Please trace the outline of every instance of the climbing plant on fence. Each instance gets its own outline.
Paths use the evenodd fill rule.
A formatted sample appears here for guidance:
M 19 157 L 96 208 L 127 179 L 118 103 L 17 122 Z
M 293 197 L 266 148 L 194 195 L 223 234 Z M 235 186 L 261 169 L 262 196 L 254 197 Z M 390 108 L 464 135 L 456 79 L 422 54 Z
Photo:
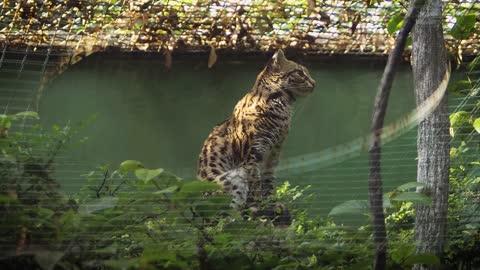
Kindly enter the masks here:
M 50 0 L 1 0 L 0 5 L 0 40 L 5 44 L 66 47 L 72 49 L 85 46 L 89 50 L 102 50 L 106 48 L 115 48 L 127 50 L 176 51 L 208 50 L 210 48 L 238 51 L 267 51 L 273 48 L 286 47 L 312 53 L 357 53 L 386 54 L 393 47 L 393 38 L 402 23 L 402 19 L 408 10 L 405 1 L 367 0 L 339 1 L 328 0 L 276 1 L 261 0 L 245 1 L 230 1 L 190 0 L 186 1 L 122 0 L 78 0 L 72 1 Z M 479 33 L 480 27 L 476 15 L 480 10 L 480 4 L 475 1 L 464 0 L 460 1 L 444 1 L 444 26 L 451 53 L 474 54 L 479 50 Z

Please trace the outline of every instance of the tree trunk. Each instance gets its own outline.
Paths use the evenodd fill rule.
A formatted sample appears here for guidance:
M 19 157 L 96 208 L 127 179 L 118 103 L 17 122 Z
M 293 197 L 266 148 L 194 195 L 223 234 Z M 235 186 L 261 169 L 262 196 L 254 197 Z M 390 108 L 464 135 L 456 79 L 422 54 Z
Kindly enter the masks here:
M 445 240 L 448 200 L 450 136 L 449 138 L 449 120 L 446 95 L 434 112 L 419 124 L 417 144 L 418 158 L 417 181 L 425 184 L 424 192 L 430 195 L 433 201 L 432 206 L 419 206 L 416 213 L 415 234 L 415 239 L 417 243 L 417 253 L 429 253 L 437 255 L 442 255 Z M 429 0 L 421 12 L 413 31 L 413 57 L 412 62 L 417 106 L 430 96 L 440 83 L 446 71 L 446 54 L 442 26 L 442 0 Z M 413 269 L 436 269 L 431 266 L 416 265 Z
M 370 212 L 372 216 L 373 238 L 375 245 L 375 252 L 373 265 L 375 270 L 382 270 L 386 269 L 387 247 L 387 236 L 383 205 L 383 192 L 381 172 L 381 138 L 385 115 L 388 104 L 388 100 L 398 64 L 402 56 L 405 46 L 407 42 L 407 38 L 415 23 L 423 4 L 424 0 L 414 0 L 411 5 L 407 14 L 404 19 L 404 22 L 396 39 L 394 48 L 390 54 L 380 83 L 377 92 L 374 104 L 371 131 L 373 135 L 369 143 L 369 164 L 370 170 L 368 183 Z

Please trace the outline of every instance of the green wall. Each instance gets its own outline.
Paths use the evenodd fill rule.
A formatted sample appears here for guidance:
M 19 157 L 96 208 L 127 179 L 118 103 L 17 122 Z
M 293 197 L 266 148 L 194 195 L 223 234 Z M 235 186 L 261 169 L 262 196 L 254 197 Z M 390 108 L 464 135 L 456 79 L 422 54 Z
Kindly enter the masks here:
M 263 66 L 267 58 L 244 61 L 228 61 L 220 59 L 212 69 L 207 68 L 206 59 L 197 57 L 185 60 L 174 61 L 172 70 L 168 72 L 164 70 L 162 58 L 140 56 L 94 55 L 68 70 L 48 87 L 41 99 L 40 112 L 43 123 L 48 125 L 82 121 L 95 112 L 97 119 L 86 127 L 82 135 L 90 137 L 87 143 L 60 157 L 57 175 L 65 189 L 73 191 L 86 182 L 80 175 L 102 163 L 118 164 L 125 159 L 141 160 L 149 167 L 162 167 L 186 178 L 192 178 L 195 173 L 196 159 L 204 140 L 214 125 L 229 116 L 235 104 L 253 84 L 256 76 Z M 283 158 L 321 151 L 329 147 L 344 143 L 366 134 L 369 128 L 374 97 L 383 69 L 382 65 L 365 62 L 316 62 L 304 62 L 317 82 L 314 94 L 299 102 L 293 121 L 291 132 L 284 148 Z M 292 183 L 313 184 L 312 190 L 318 194 L 320 202 L 311 204 L 324 212 L 336 204 L 345 200 L 366 197 L 366 183 L 368 176 L 367 160 L 364 154 L 335 165 L 306 172 L 299 171 L 281 174 L 281 179 L 289 179 Z M 385 146 L 383 171 L 387 189 L 415 179 L 415 133 L 410 133 Z M 411 73 L 408 67 L 402 67 L 397 75 L 388 110 L 387 122 L 404 115 L 414 107 Z

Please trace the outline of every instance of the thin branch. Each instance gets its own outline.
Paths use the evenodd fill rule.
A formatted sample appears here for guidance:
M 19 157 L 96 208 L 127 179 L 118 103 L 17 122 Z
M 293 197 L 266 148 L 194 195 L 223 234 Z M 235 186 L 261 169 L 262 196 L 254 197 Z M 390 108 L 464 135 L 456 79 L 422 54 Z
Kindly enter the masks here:
M 107 169 L 104 174 L 104 176 L 101 184 L 97 190 L 96 188 L 96 194 L 97 198 L 100 198 L 100 193 L 105 184 L 108 177 L 108 169 Z
M 419 13 L 426 0 L 416 0 L 411 6 L 404 20 L 404 23 L 396 39 L 394 48 L 388 59 L 380 84 L 378 88 L 374 106 L 374 110 L 372 122 L 371 131 L 374 135 L 369 147 L 369 155 L 370 171 L 368 185 L 369 183 L 369 193 L 370 209 L 373 219 L 373 236 L 376 248 L 374 263 L 374 269 L 378 270 L 386 268 L 387 243 L 386 235 L 385 220 L 383 209 L 383 194 L 382 181 L 380 171 L 381 161 L 381 135 L 388 103 L 388 99 L 397 67 L 401 59 L 407 40 L 409 34 L 414 26 Z
M 111 194 L 113 197 L 115 194 L 124 183 L 126 183 L 126 182 L 124 179 L 113 191 Z

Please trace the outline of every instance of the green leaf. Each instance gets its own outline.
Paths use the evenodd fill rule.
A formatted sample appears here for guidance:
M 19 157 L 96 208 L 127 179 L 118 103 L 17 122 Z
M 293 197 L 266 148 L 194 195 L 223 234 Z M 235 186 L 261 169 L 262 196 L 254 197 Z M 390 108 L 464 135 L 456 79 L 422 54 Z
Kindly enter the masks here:
M 421 254 L 415 254 L 409 257 L 405 260 L 405 264 L 408 265 L 420 264 L 435 265 L 440 265 L 440 261 L 438 257 L 432 254 L 423 253 Z
M 144 166 L 141 162 L 134 160 L 126 160 L 121 163 L 119 167 L 119 170 L 123 172 L 127 172 L 134 171 L 141 168 L 144 168 Z
M 43 219 L 48 219 L 54 215 L 56 213 L 52 210 L 47 208 L 43 208 L 41 207 L 37 209 L 38 218 Z
M 407 38 L 406 42 L 405 47 L 406 48 L 410 46 L 412 46 L 413 42 L 413 39 L 411 33 Z
M 420 187 L 424 187 L 425 185 L 425 184 L 417 182 L 410 182 L 403 184 L 396 188 L 396 190 L 401 191 L 406 191 L 415 188 Z
M 328 215 L 328 216 L 332 216 L 346 214 L 351 214 L 353 213 L 358 214 L 362 214 L 368 211 L 369 207 L 368 201 L 364 200 L 351 200 L 340 204 L 336 206 L 332 209 Z
M 432 203 L 432 202 L 431 198 L 426 195 L 422 193 L 414 192 L 402 192 L 394 195 L 391 198 L 392 202 L 393 201 L 412 202 L 420 204 L 428 205 Z
M 98 198 L 90 200 L 89 200 L 80 205 L 79 209 L 79 213 L 88 214 L 107 209 L 114 208 L 117 204 L 119 198 L 115 197 L 100 197 L 102 198 Z
M 457 93 L 462 92 L 465 90 L 469 90 L 472 89 L 472 84 L 470 80 L 459 80 L 449 85 L 448 90 L 449 91 L 453 93 Z
M 202 200 L 197 202 L 195 206 L 195 212 L 201 216 L 206 217 L 213 217 L 220 213 L 221 211 L 226 210 L 230 210 L 230 206 L 231 198 L 229 195 L 221 194 L 215 194 L 217 195 L 212 195 L 208 196 L 206 200 Z
M 0 114 L 0 128 L 4 128 L 9 129 L 11 126 L 12 117 L 4 114 Z
M 170 187 L 163 189 L 159 191 L 154 192 L 154 194 L 159 194 L 172 193 L 177 191 L 178 190 L 178 186 L 170 186 Z
M 391 208 L 392 206 L 389 196 L 388 192 L 387 194 L 384 194 L 383 197 L 383 207 L 386 208 Z
M 39 250 L 38 250 L 33 252 L 35 260 L 41 268 L 41 269 L 50 270 L 54 269 L 55 266 L 59 260 L 63 257 L 65 253 L 63 252 L 55 251 Z
M 138 179 L 144 181 L 142 182 L 147 183 L 161 174 L 161 173 L 165 170 L 161 168 L 152 170 L 148 169 L 140 168 L 135 170 L 135 174 Z
M 479 133 L 480 133 L 480 118 L 478 118 L 474 120 L 473 125 L 474 129 Z
M 458 16 L 456 18 L 456 22 L 455 24 L 450 31 L 450 34 L 456 39 L 460 40 L 469 38 L 473 33 L 475 28 L 476 18 L 475 14 L 466 14 L 468 15 Z
M 397 14 L 393 16 L 392 16 L 389 21 L 387 25 L 387 30 L 390 35 L 394 33 L 400 29 L 403 24 L 404 16 L 404 14 Z
M 479 70 L 480 68 L 480 55 L 477 55 L 474 59 L 473 61 L 468 64 L 467 69 L 470 72 L 475 70 Z
M 415 246 L 411 244 L 407 243 L 398 243 L 393 250 L 391 255 L 393 260 L 397 263 L 401 263 L 411 256 L 412 256 L 415 251 Z
M 32 118 L 38 120 L 39 118 L 39 116 L 37 112 L 31 111 L 23 111 L 25 112 L 20 112 L 13 115 L 11 116 L 16 119 L 25 117 L 26 118 Z
M 202 197 L 203 193 L 208 192 L 216 191 L 222 189 L 220 188 L 222 187 L 215 183 L 203 181 L 192 181 L 183 185 L 179 192 L 177 194 L 177 198 L 181 198 L 179 199 L 186 198 L 199 199 Z
M 468 112 L 464 111 L 459 111 L 455 113 L 454 113 L 449 116 L 451 128 L 456 128 L 462 125 L 467 124 L 469 123 L 471 116 Z

